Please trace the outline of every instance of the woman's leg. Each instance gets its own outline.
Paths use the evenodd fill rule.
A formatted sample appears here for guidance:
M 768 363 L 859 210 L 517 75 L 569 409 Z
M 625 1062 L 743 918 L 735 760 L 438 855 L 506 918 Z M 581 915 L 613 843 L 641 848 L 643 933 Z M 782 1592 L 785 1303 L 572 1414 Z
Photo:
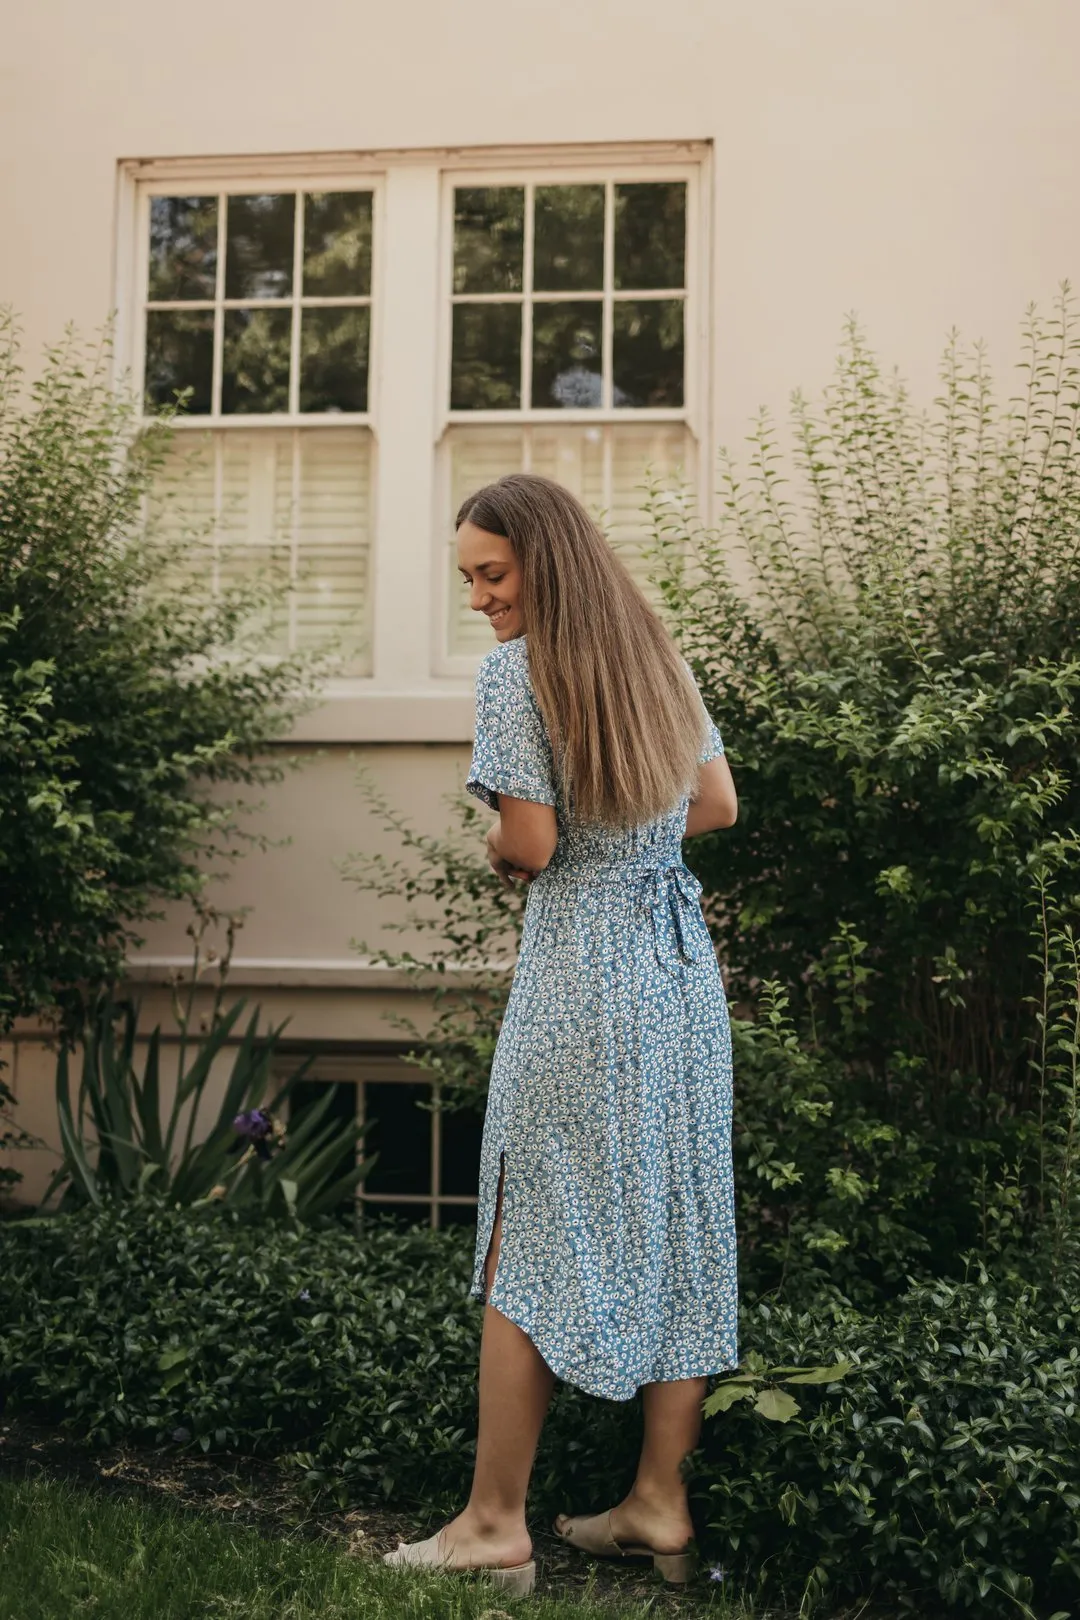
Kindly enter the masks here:
M 443 1547 L 454 1565 L 524 1562 L 531 1556 L 531 1541 L 525 1521 L 526 1496 L 538 1441 L 554 1384 L 554 1375 L 526 1334 L 491 1305 L 485 1305 L 479 1364 L 479 1415 L 477 1453 L 471 1492 L 466 1508 L 444 1529 Z M 502 1217 L 502 1173 L 500 1169 L 495 1218 L 485 1271 L 487 1293 L 490 1297 L 501 1241 Z
M 625 1499 L 611 1510 L 611 1530 L 619 1544 L 641 1543 L 662 1553 L 682 1552 L 694 1533 L 688 1506 L 687 1487 L 679 1468 L 686 1455 L 695 1449 L 699 1436 L 707 1381 L 704 1377 L 646 1384 L 642 1388 L 644 1415 L 644 1440 L 635 1480 Z
M 619 1540 L 619 1526 L 634 1535 L 641 1534 L 645 1542 L 661 1552 L 680 1551 L 694 1533 L 688 1506 L 688 1490 L 680 1471 L 684 1458 L 697 1447 L 702 1421 L 702 1407 L 708 1381 L 703 1377 L 645 1384 L 642 1390 L 644 1413 L 644 1439 L 635 1480 L 628 1495 L 613 1513 L 613 1531 Z

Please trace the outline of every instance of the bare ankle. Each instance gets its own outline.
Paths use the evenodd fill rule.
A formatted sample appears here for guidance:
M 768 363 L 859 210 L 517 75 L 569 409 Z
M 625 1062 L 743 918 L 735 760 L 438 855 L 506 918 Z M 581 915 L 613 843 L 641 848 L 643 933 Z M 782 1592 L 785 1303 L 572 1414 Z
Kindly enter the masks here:
M 664 1517 L 689 1517 L 686 1485 L 681 1481 L 676 1483 L 645 1480 L 637 1480 L 631 1488 L 627 1500 L 652 1513 Z
M 462 1514 L 478 1535 L 493 1537 L 512 1536 L 526 1531 L 526 1523 L 523 1511 L 503 1509 L 487 1504 L 469 1502 Z

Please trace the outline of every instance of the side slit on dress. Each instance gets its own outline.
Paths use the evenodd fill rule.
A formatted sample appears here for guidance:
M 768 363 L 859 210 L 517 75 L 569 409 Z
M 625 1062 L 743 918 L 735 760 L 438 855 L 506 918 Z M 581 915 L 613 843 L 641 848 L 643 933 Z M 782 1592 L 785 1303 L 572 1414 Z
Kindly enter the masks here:
M 494 1209 L 485 1253 L 484 1270 L 485 1284 L 488 1302 L 493 1288 L 498 1269 L 498 1257 L 496 1261 L 495 1272 L 491 1278 L 490 1287 L 487 1282 L 487 1271 L 491 1256 L 491 1250 L 496 1230 L 500 1232 L 499 1258 L 501 1258 L 502 1246 L 502 1236 L 501 1219 L 503 1211 L 503 1203 L 505 1160 L 505 1150 L 499 1150 L 499 1170 Z

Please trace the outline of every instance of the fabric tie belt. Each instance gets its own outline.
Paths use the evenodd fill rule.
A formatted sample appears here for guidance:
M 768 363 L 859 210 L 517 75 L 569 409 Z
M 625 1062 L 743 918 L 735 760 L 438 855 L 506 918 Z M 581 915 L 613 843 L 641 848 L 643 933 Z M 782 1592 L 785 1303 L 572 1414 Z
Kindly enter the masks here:
M 651 919 L 656 956 L 662 965 L 676 973 L 682 965 L 698 962 L 712 954 L 711 944 L 698 907 L 703 885 L 683 862 L 649 869 L 641 875 L 642 901 Z

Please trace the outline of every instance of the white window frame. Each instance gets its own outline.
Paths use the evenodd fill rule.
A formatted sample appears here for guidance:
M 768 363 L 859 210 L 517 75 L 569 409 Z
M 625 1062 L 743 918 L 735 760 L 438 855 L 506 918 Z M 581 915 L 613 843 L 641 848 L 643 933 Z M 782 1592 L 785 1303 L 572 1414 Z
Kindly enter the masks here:
M 374 192 L 368 411 L 364 413 L 203 416 L 179 425 L 182 431 L 367 425 L 372 433 L 372 519 L 368 603 L 373 673 L 329 681 L 317 711 L 298 720 L 291 742 L 470 742 L 476 658 L 447 652 L 449 606 L 447 552 L 450 542 L 448 429 L 452 420 L 553 423 L 684 420 L 697 445 L 699 508 L 706 523 L 711 517 L 709 393 L 711 145 L 703 141 L 519 147 L 130 160 L 119 164 L 115 276 L 115 355 L 118 378 L 142 387 L 150 196 L 369 188 Z M 686 389 L 684 410 L 558 410 L 491 413 L 449 411 L 454 185 L 577 183 L 600 180 L 624 183 L 671 178 L 687 181 Z

